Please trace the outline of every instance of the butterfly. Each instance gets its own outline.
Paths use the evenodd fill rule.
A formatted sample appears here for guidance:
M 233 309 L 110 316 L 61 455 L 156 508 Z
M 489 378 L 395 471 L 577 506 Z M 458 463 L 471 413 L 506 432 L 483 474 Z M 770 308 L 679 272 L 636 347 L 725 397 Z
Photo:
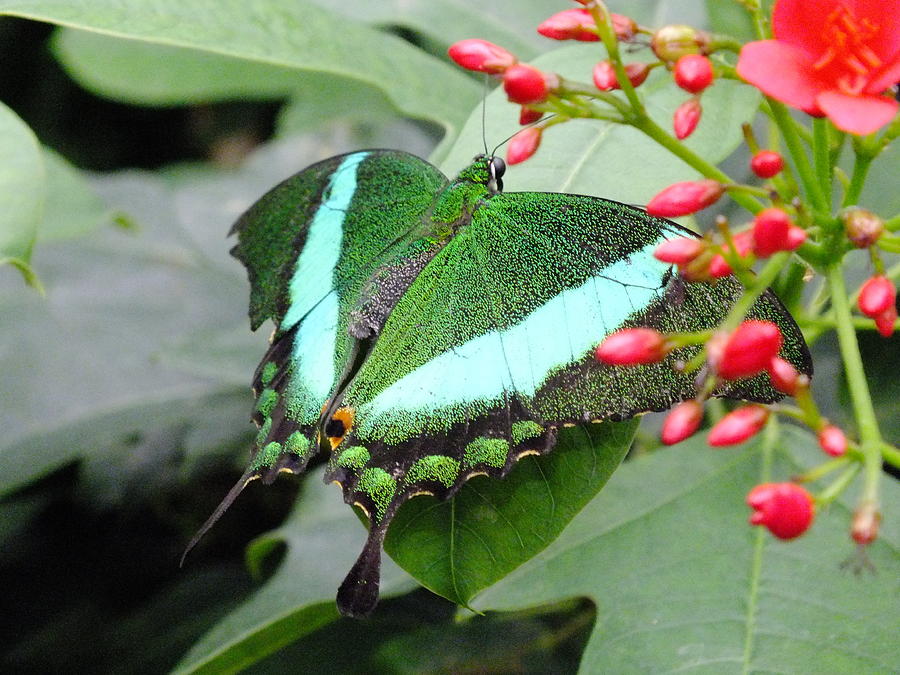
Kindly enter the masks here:
M 716 327 L 743 289 L 733 276 L 710 283 L 690 283 L 651 254 L 664 239 L 689 235 L 685 228 L 625 204 L 584 195 L 502 191 L 503 160 L 481 154 L 452 181 L 426 161 L 396 150 L 365 150 L 326 159 L 285 180 L 257 201 L 232 227 L 239 240 L 231 253 L 246 266 L 251 286 L 249 314 L 253 330 L 270 318 L 276 326 L 269 347 L 253 377 L 254 419 L 259 428 L 248 469 L 187 547 L 193 546 L 252 479 L 271 483 L 280 472 L 301 473 L 320 452 L 328 455 L 325 480 L 340 484 L 346 502 L 360 507 L 370 521 L 365 548 L 337 592 L 338 609 L 346 616 L 368 616 L 377 603 L 382 543 L 392 517 L 407 499 L 424 493 L 448 500 L 473 476 L 505 477 L 522 456 L 551 452 L 560 427 L 604 420 L 622 420 L 646 411 L 659 411 L 695 394 L 695 375 L 677 370 L 676 361 L 689 359 L 699 347 L 676 350 L 661 363 L 627 368 L 603 365 L 594 358 L 594 348 L 607 334 L 624 327 L 647 326 L 666 332 L 705 330 Z M 781 355 L 801 372 L 811 374 L 811 360 L 798 326 L 776 297 L 768 290 L 757 301 L 748 316 L 777 322 L 785 338 Z M 782 397 L 765 374 L 721 385 L 714 395 L 770 403 Z

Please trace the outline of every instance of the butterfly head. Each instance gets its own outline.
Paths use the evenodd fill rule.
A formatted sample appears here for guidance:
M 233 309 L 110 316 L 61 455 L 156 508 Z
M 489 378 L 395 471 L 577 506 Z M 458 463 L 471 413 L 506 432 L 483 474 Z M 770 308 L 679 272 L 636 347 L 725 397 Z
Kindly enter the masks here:
M 459 180 L 467 181 L 485 186 L 491 195 L 502 192 L 503 188 L 502 177 L 505 173 L 506 167 L 504 160 L 498 156 L 480 154 L 475 157 L 471 165 L 459 175 Z

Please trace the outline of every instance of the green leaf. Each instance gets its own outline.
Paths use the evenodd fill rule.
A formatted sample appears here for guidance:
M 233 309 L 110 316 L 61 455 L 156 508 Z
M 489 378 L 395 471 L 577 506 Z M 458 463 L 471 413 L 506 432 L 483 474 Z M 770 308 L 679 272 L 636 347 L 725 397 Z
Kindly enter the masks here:
M 471 598 L 546 547 L 579 511 L 603 486 L 626 454 L 637 426 L 637 419 L 619 423 L 606 423 L 562 430 L 556 449 L 548 457 L 525 457 L 504 480 L 476 478 L 467 483 L 457 496 L 448 502 L 439 502 L 429 497 L 415 497 L 400 509 L 388 532 L 385 549 L 393 559 L 429 589 L 461 605 L 467 605 Z
M 286 545 L 287 551 L 275 574 L 247 601 L 231 613 L 196 644 L 175 669 L 175 673 L 234 673 L 339 617 L 334 600 L 336 591 L 345 573 L 352 565 L 365 539 L 365 532 L 341 498 L 338 490 L 322 483 L 323 470 L 317 470 L 304 481 L 303 495 L 288 520 L 278 529 L 254 541 L 248 549 L 247 556 L 250 569 L 258 568 L 277 546 Z M 395 565 L 387 559 L 382 569 L 382 596 L 389 596 L 411 590 L 416 585 Z
M 552 191 L 593 195 L 633 204 L 644 204 L 657 192 L 671 183 L 697 178 L 697 172 L 634 128 L 595 120 L 576 120 L 548 129 L 536 154 L 524 163 L 509 168 L 504 178 L 506 191 Z M 755 89 L 734 81 L 718 81 L 703 95 L 703 117 L 696 131 L 685 144 L 708 162 L 716 163 L 728 156 L 742 141 L 741 124 L 753 119 L 759 94 Z M 665 129 L 671 129 L 672 113 L 689 95 L 673 84 L 670 74 L 657 69 L 638 90 L 652 118 Z M 577 81 L 590 82 L 592 66 L 597 62 L 596 45 L 571 45 L 544 55 L 532 62 L 537 67 Z M 502 91 L 494 91 L 487 99 L 485 136 L 490 147 L 516 133 L 519 107 L 506 101 Z M 441 164 L 446 174 L 453 175 L 482 149 L 481 108 L 474 111 L 449 155 Z M 636 52 L 628 57 L 639 62 L 648 58 L 647 52 Z
M 85 174 L 71 165 L 52 150 L 44 148 L 43 157 L 47 173 L 47 192 L 44 212 L 37 234 L 38 241 L 43 243 L 54 239 L 66 239 L 83 235 L 97 228 L 110 219 L 111 213 L 90 185 Z
M 477 610 L 513 610 L 582 595 L 592 598 L 598 607 L 598 617 L 581 665 L 582 672 L 667 672 L 698 670 L 721 673 L 776 672 L 827 672 L 888 673 L 896 667 L 896 607 L 900 530 L 894 520 L 867 552 L 878 573 L 855 575 L 840 565 L 855 553 L 847 533 L 854 496 L 847 495 L 818 516 L 810 532 L 794 542 L 779 542 L 762 529 L 748 527 L 744 495 L 758 482 L 785 480 L 803 468 L 821 462 L 821 452 L 811 434 L 795 428 L 784 428 L 770 476 L 763 469 L 758 444 L 736 450 L 710 450 L 700 437 L 670 449 L 637 458 L 620 469 L 607 486 L 549 548 L 472 601 Z M 894 481 L 885 482 L 882 507 L 887 514 L 900 508 L 900 490 Z
M 478 99 L 478 85 L 444 61 L 439 61 L 399 38 L 325 11 L 311 3 L 298 0 L 288 3 L 271 0 L 199 0 L 187 3 L 176 0 L 81 0 L 74 2 L 60 2 L 56 0 L 1 0 L 0 13 L 34 19 L 103 34 L 171 47 L 187 48 L 272 66 L 296 70 L 298 85 L 302 86 L 303 71 L 318 71 L 361 80 L 385 91 L 396 107 L 410 117 L 435 120 L 453 134 Z
M 115 37 L 85 30 L 63 28 L 56 31 L 51 44 L 54 54 L 71 77 L 84 87 L 102 96 L 131 104 L 169 106 L 224 100 L 261 100 L 287 97 L 297 89 L 308 86 L 305 75 L 292 68 L 195 49 Z
M 0 157 L 4 158 L 0 169 L 0 264 L 9 263 L 16 267 L 31 286 L 40 286 L 29 264 L 32 249 L 43 213 L 46 185 L 46 176 L 39 145 L 34 135 L 25 123 L 8 107 L 0 102 Z

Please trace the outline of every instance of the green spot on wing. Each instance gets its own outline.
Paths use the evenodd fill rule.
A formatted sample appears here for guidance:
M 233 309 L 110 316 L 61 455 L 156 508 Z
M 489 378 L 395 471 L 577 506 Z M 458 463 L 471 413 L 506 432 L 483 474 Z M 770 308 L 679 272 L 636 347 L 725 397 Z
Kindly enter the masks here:
M 260 394 L 257 403 L 256 408 L 263 416 L 268 417 L 278 400 L 278 395 L 276 391 L 272 389 L 266 388 Z
M 397 486 L 396 482 L 387 472 L 380 468 L 370 468 L 362 471 L 356 488 L 370 497 L 375 505 L 376 511 L 375 516 L 378 521 L 382 518 L 396 491 Z
M 263 386 L 268 386 L 271 382 L 277 370 L 277 365 L 273 362 L 268 362 L 264 367 L 260 377 L 260 380 Z
M 341 467 L 352 468 L 358 470 L 362 470 L 370 459 L 370 454 L 366 448 L 362 446 L 351 446 L 342 452 L 336 460 L 336 464 Z
M 467 468 L 471 467 L 477 464 L 486 464 L 490 466 L 499 468 L 504 466 L 509 450 L 509 443 L 505 439 L 477 438 L 468 444 L 465 449 L 463 459 L 463 465 Z
M 267 444 L 256 457 L 252 465 L 252 469 L 259 469 L 265 467 L 272 466 L 276 461 L 282 452 L 282 445 L 279 443 L 274 441 Z
M 301 456 L 305 455 L 309 451 L 310 443 L 305 435 L 298 431 L 295 431 L 286 439 L 284 449 L 287 452 Z
M 527 439 L 541 436 L 543 433 L 543 427 L 534 421 L 527 420 L 525 421 L 519 421 L 512 424 L 511 433 L 511 437 L 514 445 L 519 445 Z
M 448 488 L 453 485 L 459 473 L 460 465 L 458 461 L 450 457 L 442 455 L 430 455 L 421 458 L 412 465 L 407 472 L 404 481 L 409 484 L 421 481 L 438 481 Z
M 267 417 L 262 425 L 259 430 L 256 437 L 256 443 L 257 447 L 262 447 L 262 445 L 265 441 L 271 429 L 272 423 L 271 418 Z

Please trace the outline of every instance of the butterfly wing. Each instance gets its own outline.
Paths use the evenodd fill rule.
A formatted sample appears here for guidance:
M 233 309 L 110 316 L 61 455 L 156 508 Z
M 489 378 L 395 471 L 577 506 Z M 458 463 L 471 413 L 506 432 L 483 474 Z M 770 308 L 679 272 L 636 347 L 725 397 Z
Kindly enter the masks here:
M 398 506 L 409 497 L 425 492 L 448 499 L 473 475 L 504 476 L 522 455 L 551 451 L 559 426 L 632 416 L 643 411 L 660 410 L 695 394 L 693 376 L 677 372 L 674 361 L 691 357 L 692 349 L 677 351 L 661 363 L 625 369 L 598 364 L 592 350 L 608 334 L 627 325 L 651 326 L 665 331 L 710 329 L 722 319 L 742 289 L 735 278 L 712 283 L 687 284 L 668 266 L 651 255 L 661 240 L 685 235 L 685 229 L 632 207 L 596 198 L 550 193 L 514 193 L 494 195 L 473 212 L 471 222 L 428 263 L 394 308 L 370 354 L 341 395 L 341 409 L 353 417 L 350 432 L 333 455 L 325 478 L 342 483 L 346 501 L 363 506 L 371 521 L 369 542 L 339 591 L 338 602 L 343 613 L 364 614 L 375 604 L 381 540 Z M 755 304 L 752 315 L 778 321 L 786 338 L 782 355 L 805 373 L 810 371 L 810 358 L 796 324 L 770 292 Z M 719 394 L 760 401 L 780 398 L 765 376 L 735 383 Z
M 319 449 L 318 423 L 324 407 L 352 368 L 361 343 L 379 332 L 390 309 L 435 250 L 426 215 L 437 193 L 449 182 L 436 168 L 411 154 L 374 149 L 333 157 L 310 167 L 281 183 L 255 203 L 232 227 L 239 240 L 231 253 L 245 264 L 251 284 L 249 315 L 254 329 L 270 318 L 276 325 L 270 345 L 252 380 L 257 399 L 253 418 L 259 427 L 248 470 L 191 543 L 191 547 L 205 533 L 248 482 L 258 477 L 271 482 L 280 471 L 301 472 Z

